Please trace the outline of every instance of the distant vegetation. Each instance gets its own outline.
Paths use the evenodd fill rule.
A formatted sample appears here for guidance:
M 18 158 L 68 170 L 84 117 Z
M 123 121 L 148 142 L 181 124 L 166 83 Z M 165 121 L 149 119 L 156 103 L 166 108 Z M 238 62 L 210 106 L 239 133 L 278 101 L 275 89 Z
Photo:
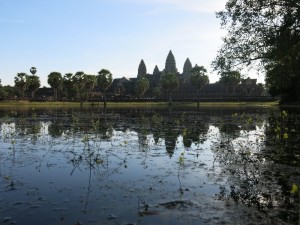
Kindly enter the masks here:
M 23 72 L 16 75 L 14 79 L 16 85 L 12 86 L 2 86 L 0 82 L 0 99 L 26 100 L 51 101 L 67 101 L 72 102 L 76 101 L 82 103 L 87 101 L 102 102 L 106 105 L 107 98 L 110 100 L 140 100 L 155 101 L 159 100 L 168 101 L 171 105 L 174 95 L 176 100 L 183 99 L 185 90 L 189 92 L 188 99 L 199 103 L 200 98 L 211 93 L 205 89 L 202 93 L 203 88 L 210 84 L 206 69 L 202 66 L 195 66 L 191 70 L 191 75 L 188 80 L 183 80 L 177 73 L 162 73 L 158 76 L 149 75 L 131 79 L 121 78 L 113 80 L 113 76 L 109 70 L 105 69 L 100 70 L 97 75 L 92 75 L 86 74 L 82 71 L 76 72 L 75 74 L 67 73 L 63 76 L 60 72 L 51 72 L 48 76 L 48 84 L 52 88 L 40 87 L 40 79 L 36 74 L 36 68 L 34 73 L 30 75 Z M 241 79 L 241 74 L 237 71 L 226 72 L 228 73 L 223 72 L 217 86 L 212 85 L 212 94 L 218 87 L 222 87 L 222 91 L 216 94 L 219 96 L 229 96 L 234 100 L 235 91 L 238 86 L 241 93 L 243 87 L 250 87 L 257 92 L 262 93 L 264 88 L 258 84 L 245 85 L 246 79 Z

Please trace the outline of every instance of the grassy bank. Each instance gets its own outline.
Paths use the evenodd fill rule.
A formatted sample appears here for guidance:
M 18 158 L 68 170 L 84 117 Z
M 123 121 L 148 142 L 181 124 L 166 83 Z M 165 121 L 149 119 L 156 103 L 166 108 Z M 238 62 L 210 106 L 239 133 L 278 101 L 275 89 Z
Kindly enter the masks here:
M 47 107 L 60 107 L 58 108 L 67 107 L 72 107 L 76 108 L 81 106 L 79 102 L 42 102 L 20 101 L 4 101 L 0 103 L 0 107 L 20 107 L 25 108 L 29 107 L 30 108 L 34 107 L 38 108 Z M 278 106 L 278 102 L 276 101 L 274 102 L 206 102 L 200 103 L 200 107 L 273 107 Z M 107 105 L 108 108 L 115 108 L 136 107 L 168 107 L 168 102 L 108 102 Z M 197 107 L 197 102 L 173 102 L 172 107 Z M 103 107 L 103 102 L 85 102 L 82 107 Z
M 22 101 L 4 101 L 0 102 L 0 107 L 80 107 L 80 103 L 74 102 L 40 102 Z

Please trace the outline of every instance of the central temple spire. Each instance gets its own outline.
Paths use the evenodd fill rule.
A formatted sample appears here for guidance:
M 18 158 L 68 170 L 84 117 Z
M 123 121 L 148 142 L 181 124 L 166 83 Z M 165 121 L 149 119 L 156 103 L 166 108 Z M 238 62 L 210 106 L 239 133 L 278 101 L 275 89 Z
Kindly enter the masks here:
M 139 78 L 145 76 L 147 73 L 146 65 L 145 64 L 143 59 L 142 59 L 139 65 L 138 72 L 138 76 L 137 77 Z
M 168 73 L 176 73 L 178 72 L 176 66 L 175 58 L 171 50 L 170 50 L 167 57 L 165 65 L 165 71 L 166 75 Z

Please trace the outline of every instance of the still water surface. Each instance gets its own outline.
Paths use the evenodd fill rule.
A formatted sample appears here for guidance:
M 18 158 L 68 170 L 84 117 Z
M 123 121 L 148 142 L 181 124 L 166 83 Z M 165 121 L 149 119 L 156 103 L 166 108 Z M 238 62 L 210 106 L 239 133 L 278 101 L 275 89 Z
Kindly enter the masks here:
M 294 188 L 299 186 L 300 170 L 299 156 L 300 114 L 292 110 L 282 110 L 275 108 L 204 108 L 199 111 L 192 109 L 99 109 L 51 109 L 5 110 L 0 112 L 0 224 L 42 224 L 46 225 L 75 224 L 171 224 L 175 225 L 188 224 L 298 224 L 299 194 Z

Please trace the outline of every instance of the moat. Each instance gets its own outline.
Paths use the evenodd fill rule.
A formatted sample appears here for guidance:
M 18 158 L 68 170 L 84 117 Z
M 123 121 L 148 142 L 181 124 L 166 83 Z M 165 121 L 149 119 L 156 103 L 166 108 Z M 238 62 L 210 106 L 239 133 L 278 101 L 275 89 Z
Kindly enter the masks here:
M 9 109 L 0 111 L 0 193 L 0 224 L 42 224 L 46 225 L 103 224 L 174 224 L 299 224 L 299 195 L 298 191 L 300 174 L 300 110 L 265 107 L 204 107 L 199 110 L 195 108 L 110 108 L 104 109 L 100 108 L 28 109 Z

